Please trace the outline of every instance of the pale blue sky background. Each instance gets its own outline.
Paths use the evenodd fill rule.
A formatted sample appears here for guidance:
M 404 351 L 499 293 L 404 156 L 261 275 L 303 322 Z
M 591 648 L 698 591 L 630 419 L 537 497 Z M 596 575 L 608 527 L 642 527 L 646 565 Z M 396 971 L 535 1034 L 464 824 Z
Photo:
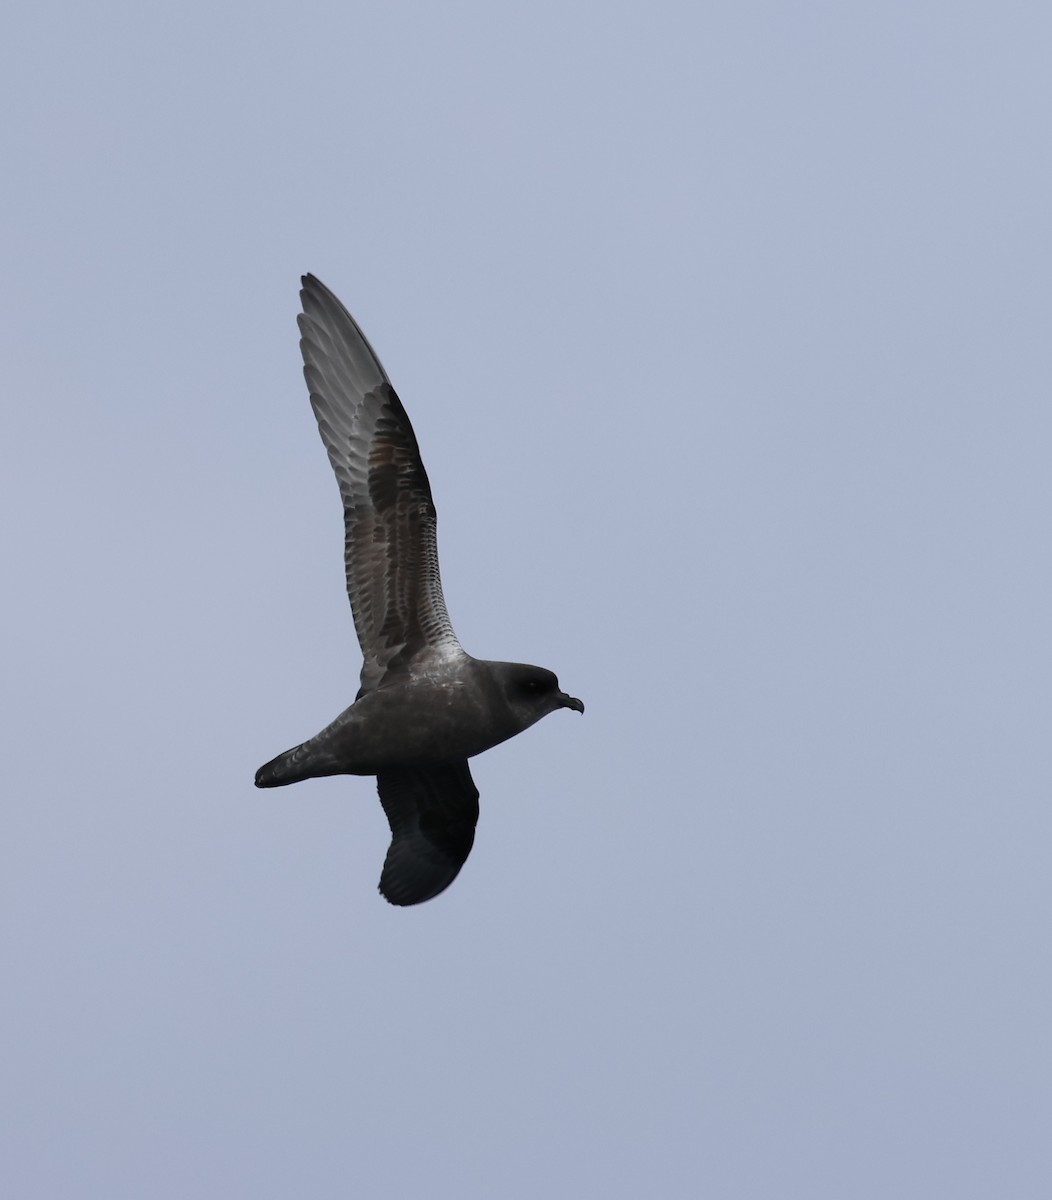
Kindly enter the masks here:
M 0 38 L 3 427 L 1 442 L 4 781 L 0 837 L 2 1192 L 19 1200 L 573 1196 L 804 1200 L 1043 1197 L 1052 1171 L 1052 910 L 1050 237 L 1052 8 L 1034 3 L 351 4 L 146 6 L 65 2 L 9 12 Z M 363 323 L 412 415 L 436 495 L 447 598 L 460 639 L 476 655 L 542 662 L 587 703 L 475 761 L 483 808 L 476 850 L 452 890 L 418 910 L 392 910 L 375 892 L 387 831 L 370 780 L 333 779 L 262 794 L 251 786 L 256 766 L 326 723 L 354 694 L 360 661 L 342 585 L 340 504 L 302 383 L 294 317 L 303 270 L 328 282 Z

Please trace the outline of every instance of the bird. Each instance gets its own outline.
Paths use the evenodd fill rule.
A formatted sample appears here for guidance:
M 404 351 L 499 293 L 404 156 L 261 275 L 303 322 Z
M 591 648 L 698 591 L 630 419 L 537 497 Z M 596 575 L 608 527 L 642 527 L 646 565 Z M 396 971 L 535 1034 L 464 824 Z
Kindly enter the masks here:
M 281 787 L 311 778 L 339 775 L 374 776 L 392 837 L 379 880 L 379 891 L 393 906 L 412 906 L 432 899 L 452 884 L 472 849 L 479 815 L 479 796 L 467 760 L 517 735 L 559 708 L 584 713 L 583 702 L 561 690 L 556 674 L 539 666 L 474 658 L 462 648 L 448 615 L 439 573 L 436 508 L 413 428 L 382 364 L 355 320 L 334 293 L 312 274 L 302 276 L 300 342 L 309 397 L 343 499 L 346 585 L 363 660 L 355 701 L 319 733 L 261 766 L 254 779 L 257 788 Z

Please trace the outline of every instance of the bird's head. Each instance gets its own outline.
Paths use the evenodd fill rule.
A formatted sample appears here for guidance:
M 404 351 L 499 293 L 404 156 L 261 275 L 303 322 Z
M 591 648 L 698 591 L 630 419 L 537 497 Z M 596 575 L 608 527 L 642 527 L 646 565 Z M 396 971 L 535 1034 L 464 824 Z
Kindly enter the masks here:
M 547 669 L 531 665 L 507 663 L 502 665 L 501 675 L 506 699 L 513 710 L 523 721 L 523 729 L 560 708 L 567 708 L 581 713 L 585 712 L 583 702 L 561 690 L 556 675 Z

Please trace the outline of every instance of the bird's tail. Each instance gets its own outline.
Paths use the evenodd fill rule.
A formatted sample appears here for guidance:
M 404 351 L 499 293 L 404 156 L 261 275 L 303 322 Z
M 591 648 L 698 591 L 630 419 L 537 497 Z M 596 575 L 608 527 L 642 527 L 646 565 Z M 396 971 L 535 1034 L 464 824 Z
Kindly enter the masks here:
M 261 767 L 255 774 L 255 786 L 262 788 L 284 786 L 328 772 L 318 771 L 318 764 L 312 761 L 305 745 L 300 745 L 279 755 Z

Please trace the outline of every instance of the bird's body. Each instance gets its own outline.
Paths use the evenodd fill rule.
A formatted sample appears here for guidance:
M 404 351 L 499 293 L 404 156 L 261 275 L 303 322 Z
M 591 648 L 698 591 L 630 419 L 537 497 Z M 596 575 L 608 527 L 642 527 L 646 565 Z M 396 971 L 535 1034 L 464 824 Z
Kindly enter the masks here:
M 375 353 L 346 309 L 316 278 L 303 277 L 302 349 L 311 402 L 341 490 L 345 519 L 345 558 L 348 592 L 364 660 L 357 700 L 316 736 L 260 767 L 255 780 L 258 787 L 272 787 L 335 774 L 374 775 L 393 834 L 379 889 L 393 903 L 407 906 L 433 897 L 452 882 L 472 847 L 479 800 L 466 761 L 520 732 L 559 707 L 583 712 L 582 702 L 560 691 L 556 677 L 542 667 L 475 659 L 460 647 L 445 607 L 438 568 L 435 508 L 411 424 Z
M 523 731 L 527 714 L 516 708 L 505 692 L 503 668 L 519 664 L 489 663 L 463 654 L 451 662 L 436 663 L 431 670 L 365 694 L 314 737 L 259 769 L 257 786 L 282 785 L 310 777 L 339 774 L 376 775 L 389 768 L 408 764 L 440 764 L 473 757 Z M 547 713 L 536 710 L 535 721 Z

